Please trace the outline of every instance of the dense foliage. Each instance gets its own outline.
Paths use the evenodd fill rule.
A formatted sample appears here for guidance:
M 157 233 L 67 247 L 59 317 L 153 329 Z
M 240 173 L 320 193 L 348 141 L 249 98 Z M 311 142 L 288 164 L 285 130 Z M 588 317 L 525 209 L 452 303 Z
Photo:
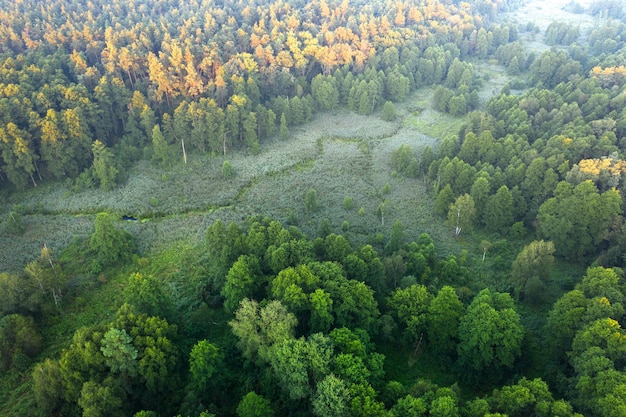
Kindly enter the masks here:
M 408 238 L 401 221 L 394 219 L 389 182 L 384 185 L 376 212 L 376 224 L 369 244 L 357 244 L 334 232 L 328 219 L 320 220 L 317 237 L 259 215 L 236 222 L 203 224 L 201 241 L 189 247 L 175 244 L 142 253 L 133 234 L 120 227 L 115 214 L 97 213 L 92 235 L 78 238 L 57 256 L 44 243 L 39 257 L 18 273 L 0 273 L 0 387 L 19 385 L 17 404 L 1 404 L 13 415 L 79 416 L 445 416 L 623 416 L 626 412 L 625 256 L 624 222 L 626 106 L 626 24 L 607 17 L 624 18 L 623 5 L 613 1 L 595 2 L 588 10 L 599 22 L 588 34 L 573 24 L 556 22 L 548 26 L 543 40 L 553 48 L 539 54 L 529 52 L 519 34 L 536 28 L 494 23 L 499 13 L 522 3 L 512 0 L 378 2 L 214 1 L 54 2 L 0 0 L 0 186 L 4 192 L 65 179 L 75 190 L 99 186 L 105 193 L 118 187 L 138 159 L 147 159 L 163 171 L 195 154 L 258 153 L 267 139 L 289 140 L 290 129 L 310 120 L 315 112 L 346 108 L 365 116 L 379 110 L 386 123 L 397 119 L 396 105 L 418 88 L 432 86 L 432 109 L 468 121 L 436 148 L 417 152 L 405 144 L 390 155 L 395 179 L 418 178 L 432 190 L 435 211 L 461 244 L 478 246 L 480 255 L 444 253 L 429 234 L 418 232 Z M 478 96 L 482 79 L 475 68 L 489 58 L 515 80 L 485 104 Z M 303 212 L 312 219 L 321 210 L 323 196 L 312 185 L 302 197 Z M 2 229 L 18 236 L 24 229 L 20 207 L 12 208 Z M 237 180 L 238 171 L 224 158 L 220 172 L 224 180 Z M 570 264 L 585 272 L 569 274 L 554 267 Z M 353 197 L 345 196 L 342 209 L 354 210 Z M 487 256 L 492 247 L 501 250 L 493 261 Z M 52 336 L 47 325 L 61 332 Z
M 412 89 L 445 82 L 446 94 L 439 107 L 454 114 L 462 114 L 477 107 L 476 82 L 471 64 L 459 60 L 475 55 L 483 55 L 515 38 L 515 28 L 496 27 L 488 31 L 482 26 L 489 17 L 478 13 L 510 7 L 515 1 L 473 2 L 465 6 L 435 2 L 396 3 L 370 2 L 365 5 L 322 1 L 289 3 L 281 1 L 225 2 L 218 5 L 210 1 L 183 3 L 146 0 L 127 5 L 121 2 L 95 2 L 66 4 L 62 2 L 3 2 L 0 33 L 2 55 L 0 69 L 0 139 L 2 183 L 23 187 L 47 179 L 76 178 L 79 187 L 101 186 L 105 191 L 124 179 L 125 169 L 135 160 L 150 155 L 165 164 L 170 163 L 174 152 L 187 159 L 187 152 L 227 153 L 232 146 L 257 153 L 261 142 L 278 130 L 287 137 L 289 128 L 309 120 L 313 112 L 345 106 L 366 115 L 389 100 L 403 100 Z

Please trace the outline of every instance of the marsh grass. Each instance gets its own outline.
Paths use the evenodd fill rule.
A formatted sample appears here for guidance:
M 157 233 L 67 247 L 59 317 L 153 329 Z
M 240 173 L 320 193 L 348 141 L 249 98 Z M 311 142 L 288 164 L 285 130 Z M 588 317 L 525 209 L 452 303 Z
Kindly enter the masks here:
M 56 251 L 68 245 L 74 237 L 87 237 L 92 233 L 95 214 L 102 211 L 133 217 L 136 221 L 118 221 L 117 225 L 135 234 L 140 255 L 157 252 L 178 240 L 201 241 L 208 226 L 217 220 L 241 222 L 251 215 L 264 215 L 286 222 L 295 218 L 299 227 L 313 237 L 322 219 L 328 218 L 335 232 L 340 233 L 342 224 L 347 221 L 350 226 L 348 236 L 357 244 L 364 244 L 372 234 L 382 233 L 386 236 L 392 223 L 399 219 L 407 229 L 407 238 L 414 238 L 423 232 L 444 236 L 436 220 L 430 214 L 430 200 L 422 181 L 393 177 L 390 165 L 390 154 L 402 144 L 409 144 L 418 151 L 426 146 L 436 146 L 438 140 L 422 133 L 414 126 L 402 126 L 402 122 L 385 122 L 376 115 L 363 116 L 344 111 L 319 115 L 313 121 L 292 131 L 292 138 L 286 141 L 276 139 L 265 144 L 259 154 L 232 153 L 224 157 L 192 154 L 186 165 L 180 164 L 165 171 L 146 161 L 141 161 L 130 170 L 127 183 L 111 191 L 93 190 L 73 191 L 71 185 L 63 183 L 49 184 L 19 196 L 21 204 L 28 214 L 24 216 L 26 231 L 20 236 L 0 235 L 0 251 L 5 254 L 0 261 L 0 270 L 17 271 L 39 255 L 41 244 L 45 242 Z M 304 196 L 310 188 L 317 189 L 319 211 L 307 212 L 304 208 Z M 383 226 L 376 214 L 376 207 L 384 198 L 390 201 L 389 219 Z M 346 197 L 351 197 L 355 206 L 364 208 L 362 217 L 355 211 L 345 211 L 341 206 Z M 227 158 L 236 173 L 233 178 L 224 179 L 220 168 Z M 383 196 L 383 186 L 390 183 L 390 193 Z M 414 96 L 416 101 L 424 100 L 423 93 Z
M 407 241 L 424 232 L 431 234 L 444 254 L 458 251 L 460 246 L 441 219 L 432 215 L 432 202 L 426 185 L 421 179 L 408 179 L 395 174 L 390 164 L 391 153 L 405 143 L 409 145 L 419 154 L 427 145 L 435 149 L 441 139 L 457 133 L 466 120 L 431 110 L 432 88 L 423 88 L 413 93 L 403 102 L 396 105 L 398 118 L 392 122 L 382 120 L 379 113 L 368 116 L 354 114 L 346 110 L 317 115 L 311 122 L 293 129 L 289 140 L 275 138 L 263 143 L 259 155 L 232 152 L 224 157 L 190 153 L 187 164 L 180 163 L 164 171 L 147 160 L 139 162 L 128 173 L 128 182 L 107 193 L 98 189 L 76 190 L 70 182 L 50 183 L 8 197 L 0 208 L 6 213 L 18 201 L 25 211 L 25 232 L 19 237 L 6 233 L 6 225 L 0 225 L 0 271 L 19 271 L 27 263 L 39 256 L 41 244 L 45 241 L 55 252 L 67 246 L 75 236 L 86 237 L 92 233 L 95 214 L 102 211 L 133 217 L 138 221 L 119 221 L 117 225 L 134 233 L 140 256 L 160 251 L 177 240 L 200 242 L 207 227 L 216 220 L 242 222 L 251 215 L 265 215 L 285 222 L 294 223 L 310 236 L 314 236 L 322 219 L 329 219 L 334 232 L 341 233 L 344 222 L 350 224 L 346 235 L 356 244 L 385 240 L 394 221 L 400 220 L 405 228 Z M 303 207 L 307 189 L 317 190 L 319 211 L 309 212 Z M 389 212 L 384 226 L 375 209 L 385 199 L 389 201 Z M 226 180 L 221 173 L 224 160 L 229 160 L 236 175 Z M 347 196 L 362 210 L 345 211 L 341 205 Z M 491 93 L 488 86 L 482 86 L 486 97 Z M 389 182 L 389 194 L 382 192 Z M 479 71 L 496 71 L 490 67 Z

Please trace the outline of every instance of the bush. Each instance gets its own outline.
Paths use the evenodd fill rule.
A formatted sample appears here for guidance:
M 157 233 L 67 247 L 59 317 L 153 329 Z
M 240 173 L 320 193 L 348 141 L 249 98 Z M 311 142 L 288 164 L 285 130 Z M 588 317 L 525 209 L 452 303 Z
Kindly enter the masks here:
M 126 261 L 130 260 L 135 252 L 135 246 L 134 237 L 127 231 L 115 228 L 113 224 L 114 216 L 107 213 L 100 213 L 96 216 L 95 225 L 95 230 L 91 237 L 89 246 L 92 252 L 95 256 L 96 263 L 93 264 L 93 273 L 100 268 L 113 265 L 121 261 Z
M 345 197 L 342 204 L 344 209 L 347 210 L 351 210 L 353 207 L 353 199 L 350 197 Z
M 25 227 L 21 213 L 14 211 L 10 211 L 8 215 L 5 220 L 7 226 L 7 230 L 10 234 L 18 236 L 22 235 L 25 231 Z
M 224 179 L 230 179 L 234 178 L 235 175 L 235 171 L 231 163 L 227 160 L 225 160 L 222 165 L 221 172 Z

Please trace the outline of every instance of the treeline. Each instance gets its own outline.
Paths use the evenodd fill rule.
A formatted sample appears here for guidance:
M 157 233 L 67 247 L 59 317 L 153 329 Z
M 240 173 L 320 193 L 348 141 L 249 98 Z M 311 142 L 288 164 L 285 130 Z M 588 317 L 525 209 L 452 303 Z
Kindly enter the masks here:
M 145 0 L 128 5 L 118 2 L 95 2 L 66 4 L 62 2 L 3 2 L 0 20 L 0 106 L 2 117 L 0 121 L 0 180 L 19 188 L 48 179 L 76 179 L 78 188 L 101 185 L 107 190 L 123 180 L 129 166 L 139 158 L 153 158 L 165 164 L 172 163 L 172 153 L 196 152 L 225 153 L 234 148 L 258 152 L 261 141 L 277 133 L 288 138 L 289 127 L 308 121 L 314 112 L 344 106 L 367 115 L 386 102 L 402 100 L 412 89 L 445 82 L 456 94 L 453 104 L 442 106 L 456 115 L 476 108 L 476 83 L 470 65 L 460 62 L 474 55 L 482 57 L 517 37 L 514 27 L 490 25 L 479 13 L 493 14 L 512 5 L 515 1 L 471 1 L 468 7 L 434 1 L 410 3 L 394 2 L 369 2 L 365 4 L 314 2 L 305 3 L 269 2 L 186 2 Z
M 57 359 L 46 359 L 33 368 L 33 409 L 22 411 L 47 415 L 186 416 L 208 415 L 267 416 L 279 415 L 352 416 L 482 416 L 497 412 L 518 417 L 532 412 L 577 417 L 572 405 L 604 415 L 624 400 L 614 395 L 624 385 L 617 380 L 626 342 L 610 335 L 624 334 L 616 318 L 623 313 L 624 290 L 620 270 L 591 268 L 578 286 L 554 305 L 546 331 L 553 335 L 550 353 L 563 373 L 576 372 L 574 377 L 563 378 L 559 389 L 571 388 L 563 400 L 552 394 L 545 380 L 514 377 L 530 359 L 524 349 L 526 332 L 510 295 L 485 289 L 475 293 L 458 283 L 468 282 L 470 273 L 461 260 L 440 258 L 430 237 L 423 233 L 414 243 L 388 236 L 393 245 L 384 256 L 368 245 L 355 248 L 342 236 L 331 234 L 308 240 L 299 230 L 268 219 L 252 218 L 243 226 L 218 222 L 209 227 L 200 249 L 206 253 L 204 273 L 195 279 L 196 295 L 184 301 L 163 278 L 138 272 L 144 262 L 130 262 L 129 236 L 112 226 L 110 216 L 102 214 L 89 243 L 78 242 L 68 250 L 83 260 L 74 265 L 43 256 L 38 268 L 91 268 L 94 262 L 117 267 L 128 266 L 130 271 L 114 317 L 78 330 Z M 13 354 L 14 363 L 3 362 L 3 367 L 24 366 L 41 345 L 35 320 L 24 311 L 3 303 L 1 358 Z M 461 385 L 440 386 L 424 378 L 400 382 L 388 376 L 385 356 L 378 351 L 382 345 L 427 355 L 442 364 L 441 371 L 455 376 Z M 504 381 L 512 382 L 471 401 L 461 395 L 460 387 L 482 385 L 497 386 Z M 599 374 L 585 366 L 587 356 L 602 359 L 603 369 Z M 224 306 L 226 325 L 207 322 Z

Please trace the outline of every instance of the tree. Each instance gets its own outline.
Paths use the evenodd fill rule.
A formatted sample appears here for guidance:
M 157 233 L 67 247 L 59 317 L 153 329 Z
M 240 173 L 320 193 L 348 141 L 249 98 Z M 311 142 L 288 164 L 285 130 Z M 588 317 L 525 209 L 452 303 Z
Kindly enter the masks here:
M 432 401 L 430 407 L 430 416 L 435 417 L 460 417 L 456 399 L 449 396 L 440 396 Z
M 236 410 L 238 417 L 273 417 L 274 413 L 270 401 L 252 391 L 246 394 L 239 403 Z
M 490 187 L 489 180 L 483 176 L 479 176 L 475 181 L 472 186 L 470 191 L 470 195 L 474 201 L 477 217 L 482 220 L 483 216 L 484 210 L 486 206 L 490 191 Z
M 444 215 L 449 212 L 450 205 L 455 201 L 454 193 L 450 185 L 451 184 L 446 184 L 442 190 L 438 193 L 435 199 L 434 206 L 435 204 L 435 211 L 437 214 Z
M 453 116 L 461 116 L 467 112 L 467 101 L 464 95 L 455 95 L 450 97 L 447 108 L 448 112 Z
M 595 347 L 601 347 L 603 356 L 614 362 L 623 359 L 626 354 L 626 333 L 622 328 L 619 322 L 611 318 L 603 318 L 594 321 L 581 329 L 574 338 L 572 345 L 572 362 L 576 368 L 578 363 L 582 366 L 588 366 L 584 360 L 580 360 L 583 353 Z
M 275 374 L 281 383 L 281 387 L 287 393 L 290 400 L 297 400 L 305 398 L 310 395 L 310 390 L 307 366 L 307 355 L 306 351 L 307 347 L 305 339 L 287 339 L 276 344 L 271 352 L 270 361 Z
M 61 371 L 58 362 L 48 358 L 42 363 L 40 363 L 35 366 L 32 373 L 33 385 L 33 389 L 38 408 L 42 412 L 47 415 L 53 414 L 60 405 L 63 398 L 63 383 Z
M 454 203 L 449 206 L 448 214 L 447 225 L 455 227 L 455 236 L 459 236 L 462 230 L 471 231 L 476 215 L 476 211 L 473 198 L 468 194 L 463 194 L 456 199 Z
M 25 230 L 25 227 L 22 214 L 18 212 L 14 211 L 9 211 L 9 212 L 4 222 L 6 224 L 8 232 L 13 235 L 19 236 L 23 234 Z
M 97 140 L 92 144 L 93 164 L 96 175 L 100 181 L 100 186 L 104 191 L 108 191 L 114 188 L 117 182 L 117 176 L 119 171 L 116 165 L 115 157 L 112 151 L 106 147 L 103 143 Z
M 427 415 L 428 409 L 425 401 L 421 398 L 416 398 L 409 394 L 402 398 L 398 399 L 396 403 L 391 410 L 392 416 L 396 416 L 398 417 L 402 416 L 411 417 L 422 417 Z
M 549 342 L 552 352 L 555 357 L 559 357 L 564 356 L 566 351 L 570 349 L 573 338 L 577 331 L 583 324 L 583 317 L 585 313 L 588 302 L 583 292 L 579 290 L 573 290 L 563 295 L 553 306 L 549 313 L 546 326 L 546 332 L 551 335 Z
M 314 212 L 318 210 L 317 195 L 317 193 L 315 189 L 309 189 L 306 193 L 304 201 L 305 207 L 307 211 Z
M 491 247 L 492 246 L 491 242 L 490 242 L 486 240 L 482 240 L 480 246 L 481 247 L 483 251 L 482 260 L 484 262 L 486 255 L 488 251 Z
M 332 314 L 332 309 L 333 301 L 329 293 L 319 288 L 310 294 L 309 299 L 311 310 L 311 315 L 309 323 L 310 332 L 320 332 L 324 333 L 328 331 L 334 322 L 334 318 Z
M 335 316 L 335 326 L 340 327 L 358 328 L 368 331 L 375 331 L 379 314 L 378 305 L 374 297 L 373 290 L 363 282 L 345 279 L 345 277 L 327 280 L 322 279 L 320 275 L 322 280 L 324 289 L 329 293 L 333 301 L 333 312 Z
M 29 361 L 29 357 L 35 356 L 40 350 L 42 346 L 42 338 L 32 317 L 15 314 L 11 314 L 0 318 L 0 372 L 4 372 L 14 366 L 19 368 L 26 367 Z
M 232 179 L 236 174 L 234 169 L 231 163 L 227 160 L 225 160 L 222 165 L 221 171 L 223 179 Z
M 453 91 L 447 88 L 442 86 L 438 86 L 435 91 L 433 95 L 433 104 L 436 109 L 441 112 L 448 112 L 451 100 L 455 97 Z
M 539 378 L 529 380 L 524 377 L 517 382 L 517 384 L 505 386 L 499 389 L 494 390 L 491 400 L 492 406 L 492 410 L 500 412 L 510 416 L 540 414 L 544 410 L 548 410 L 555 401 L 546 383 Z
M 211 379 L 215 373 L 221 366 L 222 356 L 218 348 L 206 340 L 201 340 L 194 345 L 190 354 L 189 361 L 189 368 L 191 376 L 192 384 L 197 387 L 200 391 L 204 391 L 211 383 Z
M 498 293 L 493 293 L 488 289 L 484 289 L 474 297 L 459 325 L 459 335 L 460 343 L 458 347 L 459 362 L 466 373 L 464 377 L 471 379 L 486 376 L 485 372 L 489 371 L 489 376 L 497 379 L 502 369 L 512 367 L 516 358 L 521 354 L 521 345 L 524 333 L 524 329 L 520 323 L 520 317 L 513 307 L 513 301 L 508 294 Z
M 615 190 L 609 190 L 601 194 L 593 183 L 589 180 L 573 186 L 565 182 L 559 183 L 554 192 L 554 197 L 547 200 L 540 206 L 537 217 L 539 235 L 554 242 L 557 252 L 571 259 L 591 254 L 597 251 L 598 246 L 607 239 L 611 227 L 622 212 L 620 194 Z
M 325 77 L 320 74 L 311 80 L 311 92 L 313 97 L 316 101 L 321 110 L 325 111 L 334 109 L 338 105 L 339 99 L 339 92 L 333 83 L 331 77 Z
M 529 294 L 527 286 L 533 278 L 538 279 L 545 291 L 545 281 L 551 274 L 554 262 L 553 254 L 555 250 L 553 242 L 549 242 L 542 241 L 534 241 L 524 247 L 522 251 L 517 256 L 512 265 L 511 280 L 514 289 L 516 299 L 519 300 L 520 294 L 524 293 L 527 296 L 540 296 L 540 293 Z
M 244 140 L 248 148 L 253 155 L 257 155 L 259 152 L 259 144 L 257 132 L 257 120 L 256 113 L 250 111 L 243 121 Z
M 134 237 L 128 232 L 117 228 L 113 224 L 114 217 L 107 213 L 100 213 L 96 215 L 94 232 L 91 236 L 89 243 L 90 249 L 94 256 L 98 268 L 110 266 L 130 259 L 135 251 Z
M 281 139 L 285 140 L 289 138 L 289 132 L 287 124 L 287 120 L 285 115 L 285 111 L 281 114 L 280 121 L 280 125 L 279 130 Z
M 0 153 L 5 164 L 2 169 L 12 183 L 18 188 L 22 188 L 27 184 L 29 179 L 35 187 L 37 186 L 33 174 L 36 168 L 36 162 L 39 158 L 32 148 L 30 137 L 27 132 L 20 130 L 16 124 L 9 122 L 5 128 L 0 127 Z
M 241 255 L 228 271 L 225 284 L 221 293 L 224 298 L 224 308 L 229 312 L 233 312 L 239 307 L 240 303 L 244 298 L 253 296 L 261 287 L 264 281 L 259 260 L 255 255 Z
M 81 394 L 77 404 L 82 408 L 84 417 L 98 417 L 109 416 L 114 417 L 123 415 L 122 410 L 122 400 L 117 394 L 113 388 L 109 386 L 102 385 L 94 381 L 86 381 L 81 390 Z
M 353 384 L 350 388 L 350 407 L 351 415 L 355 417 L 386 417 L 387 415 L 384 404 L 376 400 L 376 393 L 370 384 L 364 383 L 366 384 Z
M 385 200 L 378 204 L 376 211 L 376 215 L 380 217 L 381 221 L 381 223 L 384 227 L 385 222 L 385 218 L 389 211 L 389 205 L 390 205 L 388 200 Z
M 503 184 L 495 194 L 489 197 L 486 204 L 483 216 L 483 221 L 488 229 L 492 231 L 501 231 L 512 224 L 514 219 L 513 214 L 513 198 L 511 193 L 507 186 Z
M 309 269 L 306 265 L 301 265 L 295 268 L 289 267 L 281 270 L 271 283 L 271 296 L 279 300 L 294 313 L 300 313 L 305 310 L 309 310 L 309 304 L 308 294 L 312 292 L 319 284 L 319 280 Z
M 166 165 L 168 164 L 170 158 L 170 154 L 169 147 L 161 130 L 159 125 L 154 125 L 152 132 L 153 159 L 161 164 Z
M 428 307 L 428 336 L 429 346 L 439 354 L 444 357 L 451 357 L 458 342 L 460 320 L 464 312 L 464 307 L 453 288 L 449 286 L 443 286 Z
M 617 268 L 589 267 L 581 282 L 577 285 L 576 289 L 582 291 L 588 299 L 599 298 L 605 298 L 611 303 L 616 304 L 626 302 L 626 296 L 620 286 L 623 272 Z
M 394 253 L 400 249 L 404 235 L 404 226 L 400 220 L 396 220 L 392 226 L 389 239 L 384 248 L 384 252 L 387 254 L 391 254 Z
M 339 417 L 346 416 L 348 412 L 348 406 L 350 398 L 348 389 L 345 382 L 331 374 L 318 383 L 314 397 L 312 401 L 313 413 L 318 417 Z
M 168 318 L 172 311 L 172 301 L 170 296 L 165 290 L 162 282 L 156 278 L 150 275 L 143 275 L 139 273 L 134 273 L 129 276 L 127 285 L 124 291 L 124 297 L 126 302 L 134 306 L 139 312 L 147 314 L 150 316 L 159 316 Z
M 396 118 L 396 110 L 394 104 L 390 101 L 386 101 L 384 105 L 383 104 L 382 115 L 382 119 L 386 121 L 394 121 Z
M 238 340 L 238 345 L 244 357 L 255 361 L 259 358 L 266 361 L 268 357 L 268 352 L 272 345 L 286 339 L 293 338 L 295 327 L 297 323 L 296 317 L 291 313 L 277 300 L 272 301 L 261 309 L 255 300 L 243 299 L 235 315 L 235 319 L 228 322 Z
M 39 261 L 30 262 L 24 269 L 28 279 L 22 281 L 26 288 L 22 288 L 22 296 L 25 302 L 21 308 L 28 306 L 29 310 L 38 309 L 47 300 L 52 300 L 57 308 L 60 305 L 62 292 L 67 282 L 67 278 L 59 264 L 53 263 L 51 252 L 47 245 L 44 243 Z
M 105 333 L 101 343 L 101 350 L 104 356 L 106 365 L 109 367 L 112 373 L 119 373 L 128 377 L 132 377 L 136 376 L 138 369 L 137 357 L 138 353 L 137 349 L 132 345 L 132 339 L 128 334 L 125 329 L 120 329 L 112 328 Z
M 169 323 L 165 319 L 138 313 L 130 304 L 124 304 L 117 311 L 115 320 L 110 324 L 111 328 L 124 329 L 128 335 L 133 337 L 132 341 L 133 345 L 137 350 L 138 368 L 137 376 L 134 380 L 136 387 L 141 387 L 139 393 L 147 399 L 159 395 L 170 395 L 177 387 L 172 379 L 174 370 L 178 364 L 179 353 L 178 348 L 174 343 L 177 337 L 177 326 Z M 92 337 L 99 337 L 97 330 Z M 79 344 L 78 349 L 84 348 Z
M 405 339 L 411 344 L 420 340 L 423 334 L 427 330 L 428 316 L 428 310 L 433 297 L 424 285 L 413 285 L 404 289 L 396 289 L 388 300 L 389 307 L 393 310 L 397 318 L 404 328 Z

